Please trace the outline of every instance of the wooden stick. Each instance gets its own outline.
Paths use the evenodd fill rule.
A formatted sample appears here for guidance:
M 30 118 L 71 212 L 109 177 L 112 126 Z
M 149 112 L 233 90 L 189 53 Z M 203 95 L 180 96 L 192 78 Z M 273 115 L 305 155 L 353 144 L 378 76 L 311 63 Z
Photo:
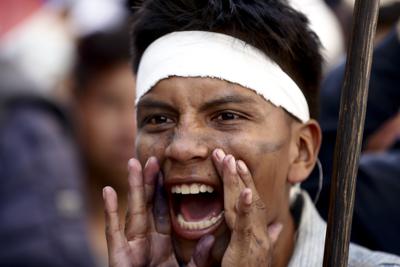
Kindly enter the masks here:
M 351 226 L 354 205 L 355 187 L 364 126 L 365 117 L 373 49 L 373 41 L 376 28 L 379 5 L 379 0 L 356 0 L 354 10 L 352 32 L 346 66 L 345 76 L 342 88 L 338 127 L 335 149 L 333 170 L 331 186 L 330 202 L 325 247 L 323 267 L 344 267 L 348 265 L 348 255 Z

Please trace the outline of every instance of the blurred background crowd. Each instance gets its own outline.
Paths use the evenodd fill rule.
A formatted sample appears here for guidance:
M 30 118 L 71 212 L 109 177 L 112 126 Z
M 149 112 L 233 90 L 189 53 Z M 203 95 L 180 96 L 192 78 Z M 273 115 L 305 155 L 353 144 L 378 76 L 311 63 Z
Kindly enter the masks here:
M 104 233 L 102 188 L 107 185 L 114 186 L 122 197 L 127 190 L 127 161 L 135 154 L 135 84 L 130 65 L 129 21 L 139 1 L 113 0 L 0 0 L 0 266 L 88 266 L 107 266 L 107 251 Z M 353 241 L 373 249 L 400 254 L 400 209 L 396 206 L 400 198 L 400 21 L 400 0 L 381 0 L 370 86 L 362 155 L 360 161 L 352 236 Z M 308 15 L 312 28 L 321 39 L 325 59 L 324 80 L 321 86 L 320 122 L 324 138 L 320 154 L 323 176 L 317 168 L 303 186 L 316 200 L 316 204 L 322 216 L 326 219 L 329 201 L 329 188 L 340 101 L 340 92 L 344 74 L 346 53 L 350 35 L 354 0 L 289 0 L 292 6 Z M 123 211 L 124 199 L 119 199 Z

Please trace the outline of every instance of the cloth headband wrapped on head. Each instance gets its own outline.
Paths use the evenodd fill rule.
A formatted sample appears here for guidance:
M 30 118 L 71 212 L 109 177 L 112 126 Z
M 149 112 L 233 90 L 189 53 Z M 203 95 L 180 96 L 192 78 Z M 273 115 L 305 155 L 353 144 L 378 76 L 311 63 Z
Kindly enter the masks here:
M 137 97 L 136 102 L 161 80 L 171 77 L 203 77 L 216 78 L 240 85 L 254 91 L 276 106 L 281 107 L 304 123 L 310 119 L 308 104 L 301 90 L 293 80 L 274 62 L 258 49 L 234 37 L 220 33 L 201 31 L 181 31 L 167 34 L 154 41 L 145 51 L 140 61 L 136 83 Z

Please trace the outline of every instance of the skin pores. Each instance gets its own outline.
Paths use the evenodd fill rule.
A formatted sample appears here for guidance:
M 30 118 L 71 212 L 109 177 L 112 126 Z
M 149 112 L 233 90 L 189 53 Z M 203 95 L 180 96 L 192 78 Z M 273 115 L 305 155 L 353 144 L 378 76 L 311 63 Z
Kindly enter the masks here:
M 210 186 L 221 195 L 230 192 L 222 192 L 222 181 L 212 161 L 212 152 L 219 147 L 227 154 L 232 154 L 236 160 L 242 160 L 247 166 L 251 173 L 259 195 L 265 206 L 265 211 L 269 224 L 279 222 L 283 224 L 283 231 L 274 250 L 290 250 L 293 246 L 293 222 L 289 209 L 288 195 L 290 184 L 287 178 L 291 163 L 294 158 L 297 144 L 293 137 L 293 121 L 283 109 L 274 106 L 253 91 L 221 80 L 208 78 L 189 78 L 173 77 L 161 81 L 139 100 L 137 111 L 138 130 L 136 145 L 138 159 L 143 166 L 150 156 L 155 156 L 159 161 L 164 177 L 165 188 L 169 192 L 174 185 L 198 183 Z M 170 205 L 170 213 L 173 224 L 173 232 L 175 251 L 179 259 L 185 262 L 189 260 L 200 235 L 213 234 L 216 238 L 212 254 L 216 262 L 220 262 L 230 237 L 230 231 L 224 221 L 215 229 L 211 227 L 201 231 L 182 230 L 177 222 L 177 211 Z M 273 253 L 286 256 L 292 252 Z M 170 204 L 175 196 L 169 193 Z

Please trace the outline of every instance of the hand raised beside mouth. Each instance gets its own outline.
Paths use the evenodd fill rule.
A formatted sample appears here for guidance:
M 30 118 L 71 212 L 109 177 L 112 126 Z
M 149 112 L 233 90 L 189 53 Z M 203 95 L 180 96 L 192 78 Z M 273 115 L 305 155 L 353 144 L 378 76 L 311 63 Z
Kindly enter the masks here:
M 225 221 L 232 232 L 230 242 L 223 257 L 221 266 L 225 267 L 232 266 L 271 266 L 272 256 L 272 249 L 278 238 L 282 230 L 282 225 L 278 222 L 267 227 L 266 211 L 264 205 L 257 192 L 253 179 L 249 170 L 244 162 L 240 160 L 236 161 L 232 155 L 226 155 L 220 148 L 213 151 L 213 161 L 223 181 L 224 193 L 224 207 Z
M 110 267 L 153 266 L 175 267 L 179 265 L 174 253 L 171 237 L 171 226 L 167 206 L 163 190 L 161 172 L 156 158 L 150 157 L 143 170 L 137 159 L 131 159 L 128 164 L 129 172 L 129 182 L 128 207 L 125 227 L 121 226 L 118 213 L 117 194 L 111 187 L 104 187 L 103 194 L 105 206 L 106 228 L 106 234 Z M 228 226 L 232 232 L 231 239 L 223 257 L 221 266 L 270 266 L 272 247 L 279 235 L 282 228 L 278 225 L 274 225 L 266 229 L 265 212 L 261 205 L 250 173 L 244 163 L 237 163 L 231 155 L 223 155 L 221 159 L 214 153 L 213 158 L 218 171 L 223 178 L 225 219 Z M 200 239 L 195 249 L 188 267 L 208 267 L 208 262 L 209 253 L 215 241 L 213 236 L 207 235 Z

